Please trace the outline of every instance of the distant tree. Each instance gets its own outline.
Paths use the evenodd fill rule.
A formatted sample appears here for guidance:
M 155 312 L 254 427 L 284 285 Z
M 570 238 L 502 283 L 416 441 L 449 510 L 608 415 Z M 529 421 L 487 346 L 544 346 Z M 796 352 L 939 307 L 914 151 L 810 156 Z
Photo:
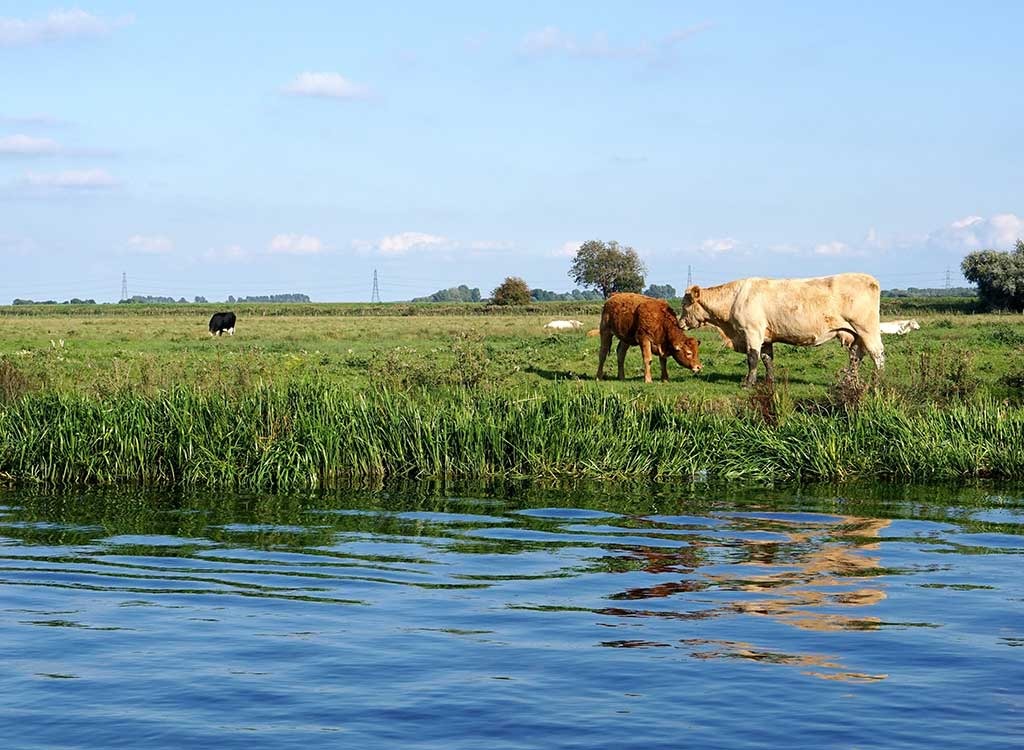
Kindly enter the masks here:
M 664 299 L 668 299 L 676 297 L 676 289 L 670 284 L 661 285 L 651 284 L 644 292 L 645 295 L 652 297 Z
M 616 241 L 606 242 L 598 240 L 591 240 L 582 244 L 575 255 L 569 274 L 578 285 L 599 289 L 605 298 L 616 292 L 638 292 L 643 288 L 646 269 L 633 247 L 621 247 Z
M 918 298 L 922 297 L 926 298 L 943 297 L 961 297 L 966 298 L 977 297 L 977 289 L 970 287 L 934 288 L 923 288 L 909 287 L 906 289 L 890 289 L 881 291 L 881 297 L 886 298 Z
M 470 288 L 464 284 L 459 286 L 437 291 L 429 296 L 414 298 L 411 302 L 478 302 L 482 299 L 479 288 Z
M 194 297 L 194 303 L 207 303 L 207 299 L 203 296 L 198 295 Z
M 292 302 L 298 302 L 307 303 L 311 301 L 308 295 L 296 293 L 289 293 L 287 294 L 259 295 L 252 295 L 235 298 L 229 296 L 229 302 L 271 303 Z
M 531 298 L 535 301 L 577 301 L 598 300 L 603 299 L 602 293 L 596 291 L 575 289 L 570 292 L 566 292 L 560 293 L 538 288 L 530 290 Z
M 511 276 L 505 278 L 503 282 L 491 292 L 491 304 L 498 305 L 525 305 L 531 303 L 531 293 L 527 284 L 522 278 Z
M 961 265 L 963 276 L 977 285 L 979 298 L 989 309 L 1006 309 L 1016 311 L 1024 311 L 1024 241 L 1018 238 L 1014 251 L 1004 252 L 993 250 L 983 250 L 970 253 L 964 259 Z

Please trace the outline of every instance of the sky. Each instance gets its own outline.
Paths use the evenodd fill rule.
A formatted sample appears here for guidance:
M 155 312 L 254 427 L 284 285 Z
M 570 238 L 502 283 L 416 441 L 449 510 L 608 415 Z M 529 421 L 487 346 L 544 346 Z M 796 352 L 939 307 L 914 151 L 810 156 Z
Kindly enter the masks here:
M 383 300 L 404 300 L 462 283 L 489 292 L 509 274 L 555 292 L 574 288 L 567 271 L 579 242 L 600 238 L 636 248 L 648 268 L 647 283 L 708 285 L 746 276 L 809 276 L 848 271 L 873 272 L 887 289 L 962 284 L 958 266 L 965 253 L 981 248 L 1009 249 L 1024 232 L 1024 65 L 1019 54 L 1024 3 L 612 2 L 404 2 L 174 3 L 92 2 L 71 6 L 0 0 L 0 298 L 118 300 L 124 273 L 130 293 L 208 298 L 298 292 L 320 301 L 369 301 L 375 269 Z

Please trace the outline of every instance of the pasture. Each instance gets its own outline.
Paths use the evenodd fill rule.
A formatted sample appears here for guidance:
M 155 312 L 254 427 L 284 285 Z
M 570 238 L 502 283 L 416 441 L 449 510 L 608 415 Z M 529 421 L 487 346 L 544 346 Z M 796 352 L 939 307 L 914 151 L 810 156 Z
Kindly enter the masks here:
M 915 481 L 1024 478 L 1024 325 L 1020 317 L 913 310 L 922 330 L 886 338 L 888 367 L 876 387 L 867 390 L 872 365 L 864 363 L 859 384 L 838 377 L 848 357 L 836 341 L 817 348 L 776 348 L 776 388 L 741 389 L 745 358 L 725 348 L 714 330 L 699 330 L 703 371 L 697 376 L 669 362 L 671 382 L 643 384 L 639 349 L 629 351 L 625 382 L 594 380 L 600 339 L 585 334 L 597 325 L 600 307 L 553 305 L 488 313 L 475 306 L 275 305 L 246 309 L 239 305 L 236 336 L 210 338 L 206 327 L 213 306 L 14 309 L 0 311 L 0 478 L 15 483 L 181 485 L 276 490 L 335 486 L 354 479 L 457 477 L 703 478 L 762 483 L 887 477 Z M 545 332 L 543 323 L 568 314 L 584 323 L 579 331 Z M 905 310 L 889 309 L 883 317 L 906 317 Z
M 669 361 L 670 382 L 643 387 L 641 355 L 636 347 L 627 354 L 626 381 L 594 382 L 600 341 L 585 332 L 598 326 L 600 304 L 541 303 L 527 309 L 484 313 L 483 305 L 239 305 L 237 335 L 212 340 L 207 331 L 209 315 L 220 306 L 65 306 L 0 308 L 0 390 L 10 395 L 23 392 L 74 393 L 99 397 L 123 391 L 152 394 L 181 385 L 237 393 L 258 384 L 277 385 L 312 379 L 357 392 L 373 386 L 529 390 L 548 383 L 572 381 L 606 392 L 642 392 L 654 397 L 709 402 L 745 401 L 750 394 L 739 386 L 745 370 L 744 357 L 726 348 L 713 329 L 697 330 L 703 369 L 697 377 Z M 904 336 L 885 336 L 887 366 L 881 386 L 920 400 L 979 396 L 1018 400 L 1024 375 L 1024 318 L 1010 315 L 957 314 L 939 300 L 931 310 L 911 300 L 898 305 L 886 300 L 882 318 L 917 317 L 923 328 Z M 832 388 L 848 357 L 836 341 L 817 348 L 777 347 L 777 391 L 792 399 L 818 398 Z M 542 328 L 548 320 L 569 315 L 583 322 L 582 330 L 554 332 Z M 874 367 L 865 361 L 860 373 L 869 380 Z M 609 362 L 614 375 L 614 349 Z

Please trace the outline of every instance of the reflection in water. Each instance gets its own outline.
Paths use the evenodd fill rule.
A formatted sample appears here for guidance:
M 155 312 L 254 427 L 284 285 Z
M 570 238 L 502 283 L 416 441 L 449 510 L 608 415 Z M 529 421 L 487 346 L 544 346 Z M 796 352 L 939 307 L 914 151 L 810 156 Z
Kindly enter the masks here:
M 487 736 L 481 725 L 500 727 L 510 711 L 554 747 L 563 718 L 592 700 L 594 741 L 572 738 L 579 746 L 596 746 L 622 732 L 618 745 L 672 725 L 664 702 L 685 686 L 688 704 L 703 706 L 711 738 L 734 730 L 727 706 L 742 704 L 753 717 L 761 690 L 809 706 L 833 680 L 852 690 L 922 688 L 937 707 L 954 696 L 940 693 L 954 685 L 982 696 L 991 684 L 1019 685 L 1024 589 L 1011 570 L 1024 552 L 1019 511 L 950 508 L 923 513 L 900 504 L 863 505 L 852 513 L 849 501 L 772 498 L 751 503 L 676 503 L 669 497 L 428 497 L 391 492 L 332 497 L 40 497 L 23 493 L 0 499 L 0 653 L 8 666 L 0 690 L 21 697 L 13 713 L 30 723 L 55 697 L 47 689 L 84 690 L 67 726 L 91 725 L 96 747 L 114 744 L 90 698 L 97 692 L 121 707 L 153 692 L 201 730 L 163 725 L 168 747 L 220 743 L 234 732 L 208 711 L 214 704 L 239 715 L 239 723 L 283 742 L 308 732 L 344 731 L 369 748 L 379 726 L 416 727 L 379 746 L 454 746 L 465 736 L 499 748 L 506 735 Z M 490 722 L 425 727 L 426 717 L 454 711 L 458 705 Z M 259 712 L 275 701 L 309 712 L 297 726 Z M 859 693 L 864 717 L 889 707 L 881 693 Z M 977 711 L 998 721 L 1007 699 L 997 697 Z M 597 712 L 620 717 L 634 712 L 638 722 L 602 723 Z M 68 744 L 57 728 L 34 744 Z M 240 681 L 265 697 L 242 702 Z

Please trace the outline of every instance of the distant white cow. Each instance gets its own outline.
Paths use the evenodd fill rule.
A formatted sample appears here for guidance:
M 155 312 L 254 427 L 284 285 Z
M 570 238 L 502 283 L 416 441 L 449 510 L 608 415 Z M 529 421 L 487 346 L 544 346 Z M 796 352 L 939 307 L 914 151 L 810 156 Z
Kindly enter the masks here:
M 920 329 L 920 324 L 914 319 L 908 320 L 898 320 L 881 322 L 879 326 L 881 334 L 896 335 L 904 335 L 910 331 Z
M 582 328 L 582 322 L 575 320 L 554 320 L 544 325 L 544 328 L 557 331 L 564 330 L 573 330 Z

